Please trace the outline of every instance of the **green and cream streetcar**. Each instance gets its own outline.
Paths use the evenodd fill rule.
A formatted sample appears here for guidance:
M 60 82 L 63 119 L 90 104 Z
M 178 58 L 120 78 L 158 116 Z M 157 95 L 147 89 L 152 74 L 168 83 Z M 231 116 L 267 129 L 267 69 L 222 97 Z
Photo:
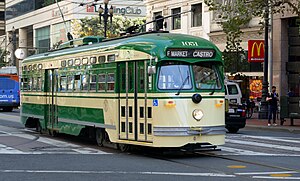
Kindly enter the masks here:
M 110 40 L 94 37 L 89 37 L 73 40 L 63 45 L 61 49 L 28 57 L 22 62 L 21 95 L 21 121 L 27 127 L 35 128 L 39 131 L 49 132 L 51 134 L 62 133 L 74 135 L 84 134 L 96 138 L 98 145 L 108 142 L 118 145 L 124 151 L 131 145 L 172 148 L 176 147 L 191 148 L 202 148 L 224 144 L 225 128 L 225 113 L 223 63 L 221 53 L 214 44 L 202 38 L 180 34 L 171 34 L 167 32 L 149 32 Z

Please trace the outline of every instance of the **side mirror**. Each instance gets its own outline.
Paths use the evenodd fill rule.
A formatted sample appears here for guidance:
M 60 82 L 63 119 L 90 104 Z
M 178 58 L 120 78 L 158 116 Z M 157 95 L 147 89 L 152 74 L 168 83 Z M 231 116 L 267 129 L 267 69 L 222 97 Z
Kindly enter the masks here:
M 151 74 L 149 75 L 154 74 L 156 73 L 156 67 L 154 66 L 148 66 L 148 74 Z

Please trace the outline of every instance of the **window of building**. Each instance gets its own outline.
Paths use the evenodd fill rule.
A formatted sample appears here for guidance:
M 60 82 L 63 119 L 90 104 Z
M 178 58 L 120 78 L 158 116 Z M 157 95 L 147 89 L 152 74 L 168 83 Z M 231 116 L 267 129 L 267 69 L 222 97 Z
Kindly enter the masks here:
M 51 39 L 52 37 L 52 45 L 59 44 L 62 42 L 64 42 L 68 41 L 66 35 L 67 34 L 66 31 L 66 26 L 68 30 L 69 29 L 71 28 L 71 22 L 69 21 L 67 21 L 63 23 L 53 24 L 51 28 L 52 28 Z
M 157 12 L 153 13 L 153 20 L 157 19 L 155 18 L 161 16 L 162 16 L 162 11 Z M 153 28 L 153 29 L 157 31 L 158 30 L 160 29 L 158 24 L 155 22 L 154 21 Z
M 3 21 L 5 20 L 5 16 L 4 11 L 0 11 L 0 20 Z M 1 1 L 0 0 L 0 2 L 1 2 Z
M 173 30 L 177 29 L 181 29 L 181 15 L 175 15 L 177 16 L 173 16 L 172 21 L 172 28 Z M 181 12 L 181 8 L 174 8 L 176 9 L 172 9 L 172 14 L 177 14 Z
M 192 5 L 192 10 L 195 10 L 192 13 L 192 27 L 195 27 L 202 26 L 202 3 L 200 3 L 198 4 Z
M 160 16 L 162 16 L 162 11 L 158 11 L 160 12 L 154 12 L 153 15 L 153 19 L 155 19 L 155 17 Z
M 40 28 L 35 30 L 36 32 L 36 38 L 35 36 L 36 46 L 37 48 L 39 53 L 42 53 L 47 52 L 50 48 L 50 26 L 48 26 L 46 27 Z

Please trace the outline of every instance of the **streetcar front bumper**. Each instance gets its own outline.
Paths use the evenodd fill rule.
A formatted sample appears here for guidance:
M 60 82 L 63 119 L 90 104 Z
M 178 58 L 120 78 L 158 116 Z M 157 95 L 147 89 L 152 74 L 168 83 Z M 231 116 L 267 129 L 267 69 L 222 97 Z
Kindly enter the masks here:
M 208 135 L 225 135 L 226 131 L 225 126 L 205 126 L 201 127 L 155 127 L 153 128 L 154 136 L 168 136 L 172 137 L 179 136 L 198 136 L 203 135 L 201 136 Z

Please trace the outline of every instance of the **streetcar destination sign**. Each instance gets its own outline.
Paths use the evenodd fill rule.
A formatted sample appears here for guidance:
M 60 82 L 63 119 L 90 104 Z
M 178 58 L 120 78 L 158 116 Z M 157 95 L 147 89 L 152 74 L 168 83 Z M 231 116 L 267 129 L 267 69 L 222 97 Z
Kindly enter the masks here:
M 171 49 L 167 49 L 166 53 L 167 57 L 172 58 L 213 58 L 215 55 L 215 50 L 211 49 L 177 49 L 177 48 Z

